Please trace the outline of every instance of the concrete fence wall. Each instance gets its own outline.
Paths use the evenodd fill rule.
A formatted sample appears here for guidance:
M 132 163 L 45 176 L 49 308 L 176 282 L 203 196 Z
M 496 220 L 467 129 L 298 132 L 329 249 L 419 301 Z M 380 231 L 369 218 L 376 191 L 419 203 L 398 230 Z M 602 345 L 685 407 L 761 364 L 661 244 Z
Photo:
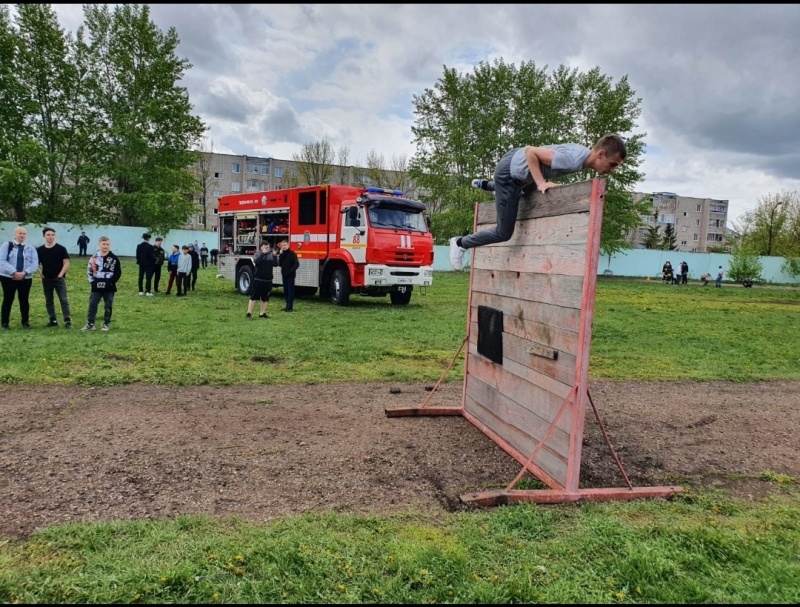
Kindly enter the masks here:
M 600 275 L 610 273 L 615 276 L 652 277 L 658 276 L 665 261 L 669 259 L 675 269 L 684 259 L 689 265 L 689 278 L 697 281 L 702 273 L 709 273 L 715 276 L 718 266 L 722 266 L 726 273 L 731 259 L 731 254 L 709 253 L 693 253 L 639 249 L 632 249 L 601 257 L 598 271 Z M 67 223 L 54 222 L 48 225 L 56 230 L 57 242 L 66 247 L 70 254 L 78 254 L 77 239 L 81 231 L 85 231 L 90 238 L 89 253 L 95 251 L 99 236 L 107 236 L 111 239 L 112 249 L 119 256 L 134 256 L 136 247 L 141 241 L 142 234 L 148 230 L 143 227 L 109 226 L 88 225 L 83 226 Z M 205 242 L 210 250 L 217 244 L 217 232 L 193 230 L 171 230 L 165 234 L 153 233 L 152 243 L 157 236 L 163 236 L 165 249 L 169 251 L 172 244 L 182 245 L 192 243 L 196 240 L 201 244 Z M 793 277 L 783 271 L 782 266 L 785 260 L 781 257 L 762 257 L 762 280 L 773 283 L 800 284 L 800 277 Z M 451 271 L 448 246 L 436 245 L 434 257 L 434 271 Z M 42 230 L 44 226 L 32 224 L 22 224 L 28 231 L 28 243 L 37 246 L 44 243 Z M 15 222 L 0 222 L 0 242 L 12 240 L 14 228 L 21 224 Z M 467 251 L 464 258 L 465 268 L 469 266 L 471 259 L 471 251 Z
M 112 251 L 119 256 L 135 256 L 136 247 L 142 240 L 142 234 L 149 231 L 147 228 L 139 227 L 96 225 L 79 226 L 69 223 L 54 222 L 46 225 L 56 230 L 56 241 L 66 247 L 70 255 L 77 255 L 78 251 L 77 240 L 82 230 L 91 239 L 87 251 L 90 255 L 97 250 L 98 239 L 102 236 L 110 237 Z M 164 239 L 163 247 L 169 252 L 173 243 L 181 246 L 198 241 L 201 245 L 205 242 L 209 249 L 216 248 L 217 233 L 210 231 L 184 230 L 171 230 L 165 234 L 152 233 L 151 245 L 159 235 Z M 44 243 L 42 231 L 45 226 L 12 222 L 0 222 L 0 242 L 12 240 L 14 229 L 20 224 L 28 231 L 27 243 L 36 246 Z
M 597 275 L 610 274 L 614 276 L 647 277 L 655 278 L 660 275 L 664 262 L 669 260 L 674 268 L 678 269 L 680 262 L 685 260 L 689 266 L 689 279 L 698 280 L 703 273 L 710 273 L 714 278 L 720 265 L 727 274 L 732 255 L 717 253 L 699 253 L 637 249 L 632 249 L 619 252 L 611 256 L 601 256 Z M 800 276 L 793 277 L 782 270 L 785 259 L 781 257 L 770 257 L 762 256 L 761 260 L 763 268 L 760 279 L 771 283 L 800 284 Z M 434 256 L 434 269 L 440 271 L 450 271 L 449 256 L 449 247 L 436 245 Z M 465 269 L 470 265 L 471 251 L 467 251 L 464 258 Z

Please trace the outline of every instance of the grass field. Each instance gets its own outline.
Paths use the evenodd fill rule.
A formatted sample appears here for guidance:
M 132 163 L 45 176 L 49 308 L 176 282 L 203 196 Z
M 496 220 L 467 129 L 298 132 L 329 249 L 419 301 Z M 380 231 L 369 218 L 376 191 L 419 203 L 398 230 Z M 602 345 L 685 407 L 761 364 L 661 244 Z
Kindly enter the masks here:
M 720 493 L 683 494 L 670 501 L 515 507 L 423 518 L 410 514 L 381 518 L 336 514 L 290 517 L 259 526 L 234 519 L 214 521 L 198 517 L 146 522 L 65 525 L 40 531 L 23 541 L 0 538 L 0 601 L 7 603 L 787 603 L 800 603 L 800 502 L 795 479 L 775 478 L 785 489 L 780 498 L 745 503 Z M 140 382 L 177 385 L 391 380 L 428 381 L 439 379 L 464 338 L 468 274 L 439 273 L 426 294 L 415 293 L 410 306 L 395 308 L 385 299 L 353 298 L 351 307 L 339 308 L 315 298 L 297 301 L 295 314 L 282 314 L 280 297 L 269 305 L 270 320 L 245 320 L 246 299 L 236 294 L 231 283 L 215 278 L 213 269 L 201 271 L 197 291 L 182 299 L 137 296 L 136 266 L 126 259 L 110 333 L 43 328 L 47 321 L 39 281 L 32 290 L 32 331 L 20 330 L 18 308 L 12 310 L 12 331 L 2 334 L 0 382 L 7 384 L 61 383 L 90 385 Z M 799 380 L 800 288 L 676 287 L 630 279 L 601 279 L 598 285 L 590 374 L 594 377 L 649 380 Z M 75 326 L 84 324 L 88 287 L 78 261 L 67 277 Z M 460 362 L 448 378 L 460 381 Z
M 31 298 L 33 331 L 20 330 L 18 309 L 12 309 L 11 331 L 2 336 L 14 349 L 0 349 L 0 383 L 126 384 L 140 382 L 171 385 L 305 383 L 383 380 L 398 381 L 429 381 L 439 379 L 465 337 L 468 273 L 436 273 L 433 287 L 425 293 L 414 292 L 410 306 L 393 307 L 387 298 L 352 297 L 350 307 L 337 307 L 316 297 L 298 300 L 295 314 L 282 314 L 280 289 L 268 308 L 269 319 L 244 319 L 247 300 L 235 292 L 230 281 L 215 278 L 215 269 L 201 270 L 196 291 L 185 298 L 163 296 L 139 297 L 136 284 L 137 267 L 127 259 L 115 303 L 111 332 L 83 334 L 77 329 L 85 323 L 89 286 L 76 262 L 67 279 L 76 330 L 45 328 L 47 320 L 40 282 L 35 279 Z M 684 286 L 676 287 L 641 280 L 601 278 L 598 285 L 590 369 L 591 377 L 622 379 L 759 381 L 773 379 L 800 379 L 796 345 L 800 332 L 800 289 Z M 456 381 L 463 375 L 460 361 L 447 378 Z M 25 358 L 17 356 L 20 347 L 26 352 Z

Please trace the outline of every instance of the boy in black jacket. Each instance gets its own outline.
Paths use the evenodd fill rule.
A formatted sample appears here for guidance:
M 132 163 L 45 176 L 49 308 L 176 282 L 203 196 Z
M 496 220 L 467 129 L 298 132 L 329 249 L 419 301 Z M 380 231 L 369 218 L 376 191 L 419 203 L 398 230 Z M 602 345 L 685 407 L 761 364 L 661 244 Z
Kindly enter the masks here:
M 279 264 L 281 268 L 282 281 L 285 300 L 285 307 L 283 311 L 292 313 L 295 296 L 295 287 L 296 273 L 299 267 L 299 261 L 295 252 L 290 249 L 288 240 L 282 240 L 279 244 Z
M 87 267 L 87 273 L 91 288 L 87 318 L 87 323 L 81 331 L 95 331 L 95 320 L 100 299 L 104 300 L 104 320 L 101 330 L 108 331 L 112 315 L 114 297 L 117 290 L 116 285 L 121 276 L 121 264 L 119 259 L 110 249 L 110 239 L 105 236 L 98 239 L 99 251 L 91 257 Z

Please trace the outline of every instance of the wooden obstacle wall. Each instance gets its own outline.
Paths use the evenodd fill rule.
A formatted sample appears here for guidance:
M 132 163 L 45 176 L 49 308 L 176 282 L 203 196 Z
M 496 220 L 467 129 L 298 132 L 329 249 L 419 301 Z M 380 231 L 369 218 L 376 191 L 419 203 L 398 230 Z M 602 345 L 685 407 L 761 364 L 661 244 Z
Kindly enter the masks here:
M 537 454 L 527 467 L 552 488 L 577 492 L 588 385 L 588 366 L 603 205 L 604 180 L 594 179 L 552 189 L 543 194 L 536 192 L 521 199 L 515 231 L 510 241 L 472 249 L 472 257 L 468 337 L 464 390 L 463 415 L 492 437 L 503 448 L 524 465 L 538 447 Z M 494 225 L 497 219 L 494 202 L 478 205 L 477 230 Z M 498 340 L 501 344 L 502 358 L 497 358 Z

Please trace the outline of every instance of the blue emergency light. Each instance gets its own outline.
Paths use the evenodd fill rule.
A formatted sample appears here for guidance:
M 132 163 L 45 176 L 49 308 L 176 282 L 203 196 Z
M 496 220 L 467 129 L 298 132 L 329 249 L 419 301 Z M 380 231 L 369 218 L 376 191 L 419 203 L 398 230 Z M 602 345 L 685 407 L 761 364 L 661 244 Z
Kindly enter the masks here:
M 385 188 L 373 187 L 367 187 L 365 191 L 369 193 L 390 194 L 396 196 L 402 196 L 405 194 L 401 191 L 397 190 L 390 190 Z

